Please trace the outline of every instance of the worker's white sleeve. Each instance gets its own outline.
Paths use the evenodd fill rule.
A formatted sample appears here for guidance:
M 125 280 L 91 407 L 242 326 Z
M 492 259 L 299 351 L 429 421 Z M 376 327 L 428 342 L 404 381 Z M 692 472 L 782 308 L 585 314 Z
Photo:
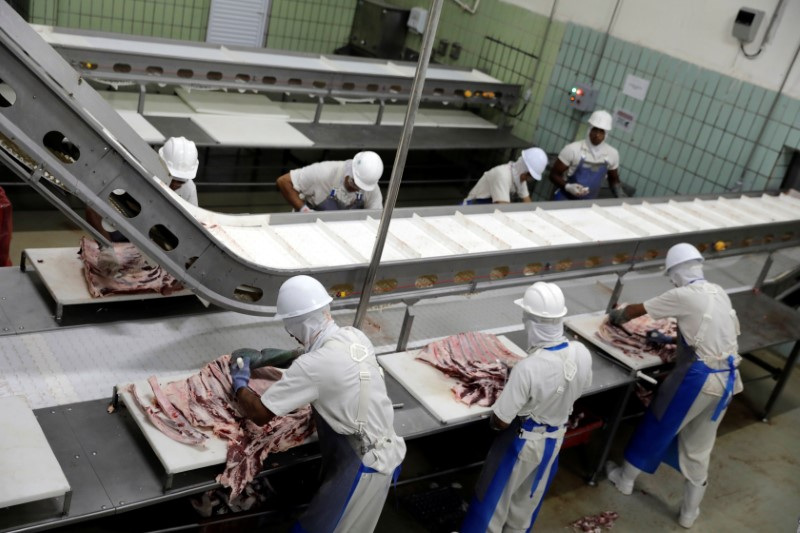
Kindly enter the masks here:
M 607 159 L 608 163 L 608 170 L 615 170 L 619 168 L 620 159 L 619 156 L 619 152 L 615 148 L 608 146 L 608 155 Z
M 654 319 L 660 319 L 670 317 L 676 317 L 685 313 L 685 305 L 683 304 L 679 288 L 674 288 L 660 295 L 643 302 L 646 311 L 649 316 Z
M 491 198 L 493 202 L 510 202 L 511 174 L 508 169 L 508 165 L 502 165 L 489 170 L 485 175 L 488 180 Z
M 494 414 L 501 420 L 506 423 L 511 423 L 515 417 L 517 417 L 521 409 L 530 399 L 528 379 L 526 374 L 514 368 L 511 372 L 508 381 L 493 407 Z
M 580 155 L 578 145 L 580 143 L 570 143 L 564 147 L 558 155 L 558 159 L 565 165 L 569 168 L 571 168 L 577 164 L 580 158 Z
M 309 196 L 313 195 L 313 190 L 317 182 L 320 180 L 324 170 L 323 162 L 319 162 L 308 166 L 296 169 L 290 170 L 290 176 L 293 187 L 299 193 L 305 194 Z
M 182 198 L 193 205 L 198 207 L 198 201 L 197 190 L 195 182 L 191 180 L 186 182 L 179 188 L 175 192 Z
M 382 201 L 382 194 L 379 187 L 377 187 L 372 191 L 370 191 L 365 194 L 365 202 L 364 209 L 376 209 L 380 210 L 383 206 Z
M 319 396 L 318 386 L 297 361 L 284 373 L 282 378 L 261 395 L 261 402 L 273 413 L 280 416 L 285 415 L 316 400 Z

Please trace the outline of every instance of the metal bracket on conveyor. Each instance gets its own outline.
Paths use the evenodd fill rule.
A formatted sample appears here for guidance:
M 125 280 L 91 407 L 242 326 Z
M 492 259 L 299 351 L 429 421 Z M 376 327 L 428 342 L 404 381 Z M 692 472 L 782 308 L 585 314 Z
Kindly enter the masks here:
M 401 352 L 405 351 L 416 314 L 413 305 L 417 303 L 417 298 L 412 300 L 404 300 L 406 308 L 400 332 L 396 349 L 397 352 Z
M 768 255 L 764 264 L 754 285 L 754 291 L 760 291 L 772 265 L 774 261 L 773 252 L 770 252 Z

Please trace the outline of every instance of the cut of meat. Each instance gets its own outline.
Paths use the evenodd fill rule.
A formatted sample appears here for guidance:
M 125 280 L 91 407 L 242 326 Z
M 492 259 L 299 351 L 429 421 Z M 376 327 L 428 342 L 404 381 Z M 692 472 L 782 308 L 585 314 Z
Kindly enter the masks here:
M 133 384 L 129 387 L 135 402 L 154 426 L 171 439 L 185 444 L 200 445 L 209 438 L 205 432 L 209 431 L 228 442 L 226 466 L 224 472 L 218 476 L 217 481 L 231 489 L 231 497 L 238 496 L 259 472 L 268 454 L 284 451 L 303 443 L 314 433 L 314 429 L 310 406 L 306 406 L 284 416 L 275 417 L 266 426 L 259 426 L 241 415 L 233 397 L 228 355 L 223 355 L 186 379 L 170 382 L 162 388 L 154 376 L 148 379 L 158 406 L 142 402 Z M 260 395 L 283 376 L 279 370 L 269 367 L 253 370 L 249 386 Z
M 98 243 L 92 239 L 81 237 L 79 254 L 84 266 L 84 276 L 87 282 L 87 288 L 92 297 L 100 297 L 111 294 L 131 294 L 153 292 L 169 295 L 183 289 L 180 282 L 158 265 L 154 265 L 147 261 L 142 253 L 131 243 L 113 243 L 115 255 L 119 261 L 120 268 L 118 274 L 112 277 L 104 275 L 98 265 L 100 250 Z
M 493 405 L 506 383 L 510 369 L 520 358 L 511 352 L 495 335 L 472 332 L 467 332 L 452 336 L 430 343 L 417 355 L 417 359 L 432 366 L 447 375 L 456 379 L 458 383 L 451 389 L 457 401 L 470 405 L 477 404 L 483 406 Z
M 648 331 L 657 330 L 665 335 L 673 337 L 677 335 L 677 325 L 675 320 L 671 318 L 655 320 L 646 314 L 629 321 L 621 327 L 610 324 L 606 316 L 596 332 L 597 337 L 605 342 L 614 346 L 629 356 L 641 358 L 643 353 L 655 355 L 661 358 L 663 362 L 668 363 L 674 359 L 676 351 L 676 344 L 665 344 L 661 345 L 648 342 L 646 335 Z

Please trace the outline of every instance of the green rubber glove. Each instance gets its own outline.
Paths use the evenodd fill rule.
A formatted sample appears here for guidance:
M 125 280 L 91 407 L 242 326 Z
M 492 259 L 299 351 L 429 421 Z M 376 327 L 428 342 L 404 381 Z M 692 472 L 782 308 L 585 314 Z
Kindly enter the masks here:
M 231 359 L 235 362 L 238 357 L 249 358 L 251 369 L 259 368 L 269 366 L 280 368 L 287 368 L 295 358 L 302 354 L 301 349 L 291 350 L 272 348 L 266 348 L 260 351 L 252 348 L 242 348 L 234 351 L 231 355 Z

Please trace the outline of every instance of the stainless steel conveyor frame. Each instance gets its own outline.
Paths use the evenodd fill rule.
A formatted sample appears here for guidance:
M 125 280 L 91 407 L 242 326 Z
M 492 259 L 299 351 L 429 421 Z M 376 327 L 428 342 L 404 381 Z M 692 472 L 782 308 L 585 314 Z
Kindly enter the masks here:
M 285 278 L 300 273 L 312 274 L 337 295 L 336 306 L 353 305 L 369 269 L 366 259 L 345 263 L 302 264 L 296 268 L 281 268 L 247 259 L 200 221 L 161 184 L 169 179 L 156 154 L 83 78 L 4 2 L 0 2 L 0 75 L 4 88 L 0 118 L 0 159 L 74 221 L 96 234 L 70 205 L 69 196 L 76 198 L 115 224 L 141 250 L 164 267 L 199 296 L 225 308 L 253 315 L 274 314 L 273 296 Z M 618 273 L 659 264 L 667 248 L 678 241 L 693 242 L 709 255 L 722 256 L 773 250 L 800 244 L 800 211 L 795 209 L 796 195 L 788 199 L 741 197 L 742 206 L 756 205 L 764 213 L 773 207 L 782 217 L 758 220 L 748 216 L 734 217 L 728 225 L 717 222 L 725 217 L 709 212 L 707 224 L 691 224 L 682 230 L 664 219 L 672 208 L 691 218 L 707 204 L 729 211 L 736 195 L 690 201 L 654 200 L 609 200 L 546 204 L 533 213 L 528 205 L 453 207 L 395 210 L 392 220 L 422 219 L 424 224 L 437 217 L 448 217 L 479 234 L 487 232 L 474 220 L 495 210 L 516 238 L 525 240 L 526 245 L 510 246 L 488 236 L 493 243 L 489 251 L 474 252 L 458 245 L 458 236 L 449 236 L 450 253 L 433 257 L 419 254 L 380 264 L 375 301 L 394 301 L 410 298 L 422 298 L 527 283 L 533 278 L 563 279 L 612 272 Z M 613 222 L 610 209 L 621 206 L 627 210 L 646 209 L 645 217 L 661 217 L 661 232 L 653 235 L 633 227 L 634 238 L 593 238 L 564 225 L 574 238 L 570 243 L 554 245 L 514 218 L 531 214 L 540 224 L 559 225 L 559 210 L 580 208 L 587 217 L 598 212 Z M 323 223 L 374 218 L 376 214 L 368 211 L 317 215 L 272 215 L 263 230 L 271 235 L 283 224 L 303 225 L 325 231 Z M 428 231 L 424 239 L 442 239 L 442 232 Z M 297 253 L 288 246 L 277 255 Z
M 38 31 L 82 76 L 106 84 L 138 84 L 142 95 L 147 84 L 163 84 L 210 89 L 240 90 L 279 94 L 307 95 L 322 104 L 325 98 L 372 101 L 382 106 L 393 101 L 406 102 L 410 97 L 415 67 L 414 63 L 332 55 L 323 55 L 172 40 L 36 26 Z M 435 65 L 426 81 L 421 101 L 459 106 L 463 105 L 490 106 L 508 110 L 517 104 L 521 89 L 519 85 L 502 82 L 478 70 L 446 65 Z

